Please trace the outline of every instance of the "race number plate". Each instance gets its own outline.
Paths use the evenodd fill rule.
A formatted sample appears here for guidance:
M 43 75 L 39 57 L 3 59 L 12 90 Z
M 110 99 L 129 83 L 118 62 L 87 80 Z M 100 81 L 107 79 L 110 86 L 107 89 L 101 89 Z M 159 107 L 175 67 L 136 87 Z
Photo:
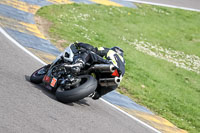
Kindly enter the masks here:
M 57 79 L 55 78 L 53 78 L 50 85 L 53 87 L 54 87 L 57 81 Z

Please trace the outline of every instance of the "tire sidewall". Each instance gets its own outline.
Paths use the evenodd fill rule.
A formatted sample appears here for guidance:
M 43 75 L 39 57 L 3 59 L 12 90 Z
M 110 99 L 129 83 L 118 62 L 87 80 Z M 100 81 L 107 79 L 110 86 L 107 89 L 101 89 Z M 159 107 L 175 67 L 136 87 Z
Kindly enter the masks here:
M 86 82 L 85 82 L 76 88 L 69 90 L 62 91 L 60 88 L 60 86 L 56 91 L 56 96 L 57 100 L 58 100 L 64 103 L 68 103 L 77 101 L 82 99 L 86 97 L 90 94 L 94 92 L 96 90 L 97 86 L 97 80 L 93 77 L 90 75 L 82 75 L 84 76 L 80 76 L 78 77 L 82 79 L 85 78 L 87 79 Z

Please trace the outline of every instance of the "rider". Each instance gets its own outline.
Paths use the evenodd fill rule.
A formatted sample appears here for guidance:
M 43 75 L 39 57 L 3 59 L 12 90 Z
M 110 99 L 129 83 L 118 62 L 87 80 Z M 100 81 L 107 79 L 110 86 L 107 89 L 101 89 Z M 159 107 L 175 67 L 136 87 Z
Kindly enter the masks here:
M 88 61 L 92 59 L 92 62 L 99 63 L 112 64 L 120 71 L 120 75 L 118 75 L 122 78 L 125 72 L 125 62 L 123 56 L 123 51 L 120 47 L 116 47 L 108 48 L 102 47 L 96 48 L 91 45 L 86 43 L 81 43 L 82 42 L 78 43 L 74 43 L 77 48 L 83 48 L 85 49 L 93 52 L 97 54 L 87 54 L 87 51 L 86 53 L 81 55 L 81 57 L 77 58 L 75 61 L 75 63 L 80 63 L 80 61 L 83 65 L 84 66 Z M 91 97 L 96 100 L 97 99 L 98 99 L 103 95 L 104 95 L 109 92 L 116 89 L 119 86 L 117 85 L 113 85 L 115 86 L 110 86 L 106 87 L 98 86 L 95 92 Z

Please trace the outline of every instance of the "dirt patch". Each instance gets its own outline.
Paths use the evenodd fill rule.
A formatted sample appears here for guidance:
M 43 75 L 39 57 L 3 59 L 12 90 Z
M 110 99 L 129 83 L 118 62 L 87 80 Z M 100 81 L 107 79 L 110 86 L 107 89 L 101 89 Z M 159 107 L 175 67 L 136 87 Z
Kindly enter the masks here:
M 41 33 L 49 40 L 51 40 L 51 39 L 48 33 L 49 28 L 52 26 L 52 23 L 43 18 L 39 16 L 35 16 L 35 19 L 34 17 L 37 26 Z
M 47 39 L 47 40 L 51 41 L 51 43 L 55 45 L 60 51 L 64 51 L 65 47 L 64 46 L 65 44 L 69 44 L 70 43 L 66 40 L 57 39 L 60 38 L 55 36 L 53 37 L 55 38 L 51 38 L 50 35 L 49 30 L 53 25 L 53 23 L 48 21 L 48 20 L 45 19 L 39 16 L 35 15 L 35 19 L 34 17 L 37 26 L 40 31 Z

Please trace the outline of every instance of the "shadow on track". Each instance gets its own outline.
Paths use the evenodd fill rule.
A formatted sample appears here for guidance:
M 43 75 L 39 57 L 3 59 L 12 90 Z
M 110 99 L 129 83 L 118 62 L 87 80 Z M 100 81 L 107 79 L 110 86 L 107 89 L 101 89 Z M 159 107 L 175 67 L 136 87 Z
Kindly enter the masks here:
M 31 83 L 33 86 L 34 87 L 41 91 L 42 92 L 50 98 L 57 101 L 58 102 L 56 98 L 54 93 L 49 90 L 45 89 L 45 87 L 41 84 L 35 84 L 30 82 L 30 76 L 25 75 L 25 80 Z M 76 102 L 70 103 L 65 104 L 64 102 L 63 104 L 70 106 L 78 105 L 83 106 L 90 106 L 87 102 L 87 100 L 85 99 L 83 99 Z

